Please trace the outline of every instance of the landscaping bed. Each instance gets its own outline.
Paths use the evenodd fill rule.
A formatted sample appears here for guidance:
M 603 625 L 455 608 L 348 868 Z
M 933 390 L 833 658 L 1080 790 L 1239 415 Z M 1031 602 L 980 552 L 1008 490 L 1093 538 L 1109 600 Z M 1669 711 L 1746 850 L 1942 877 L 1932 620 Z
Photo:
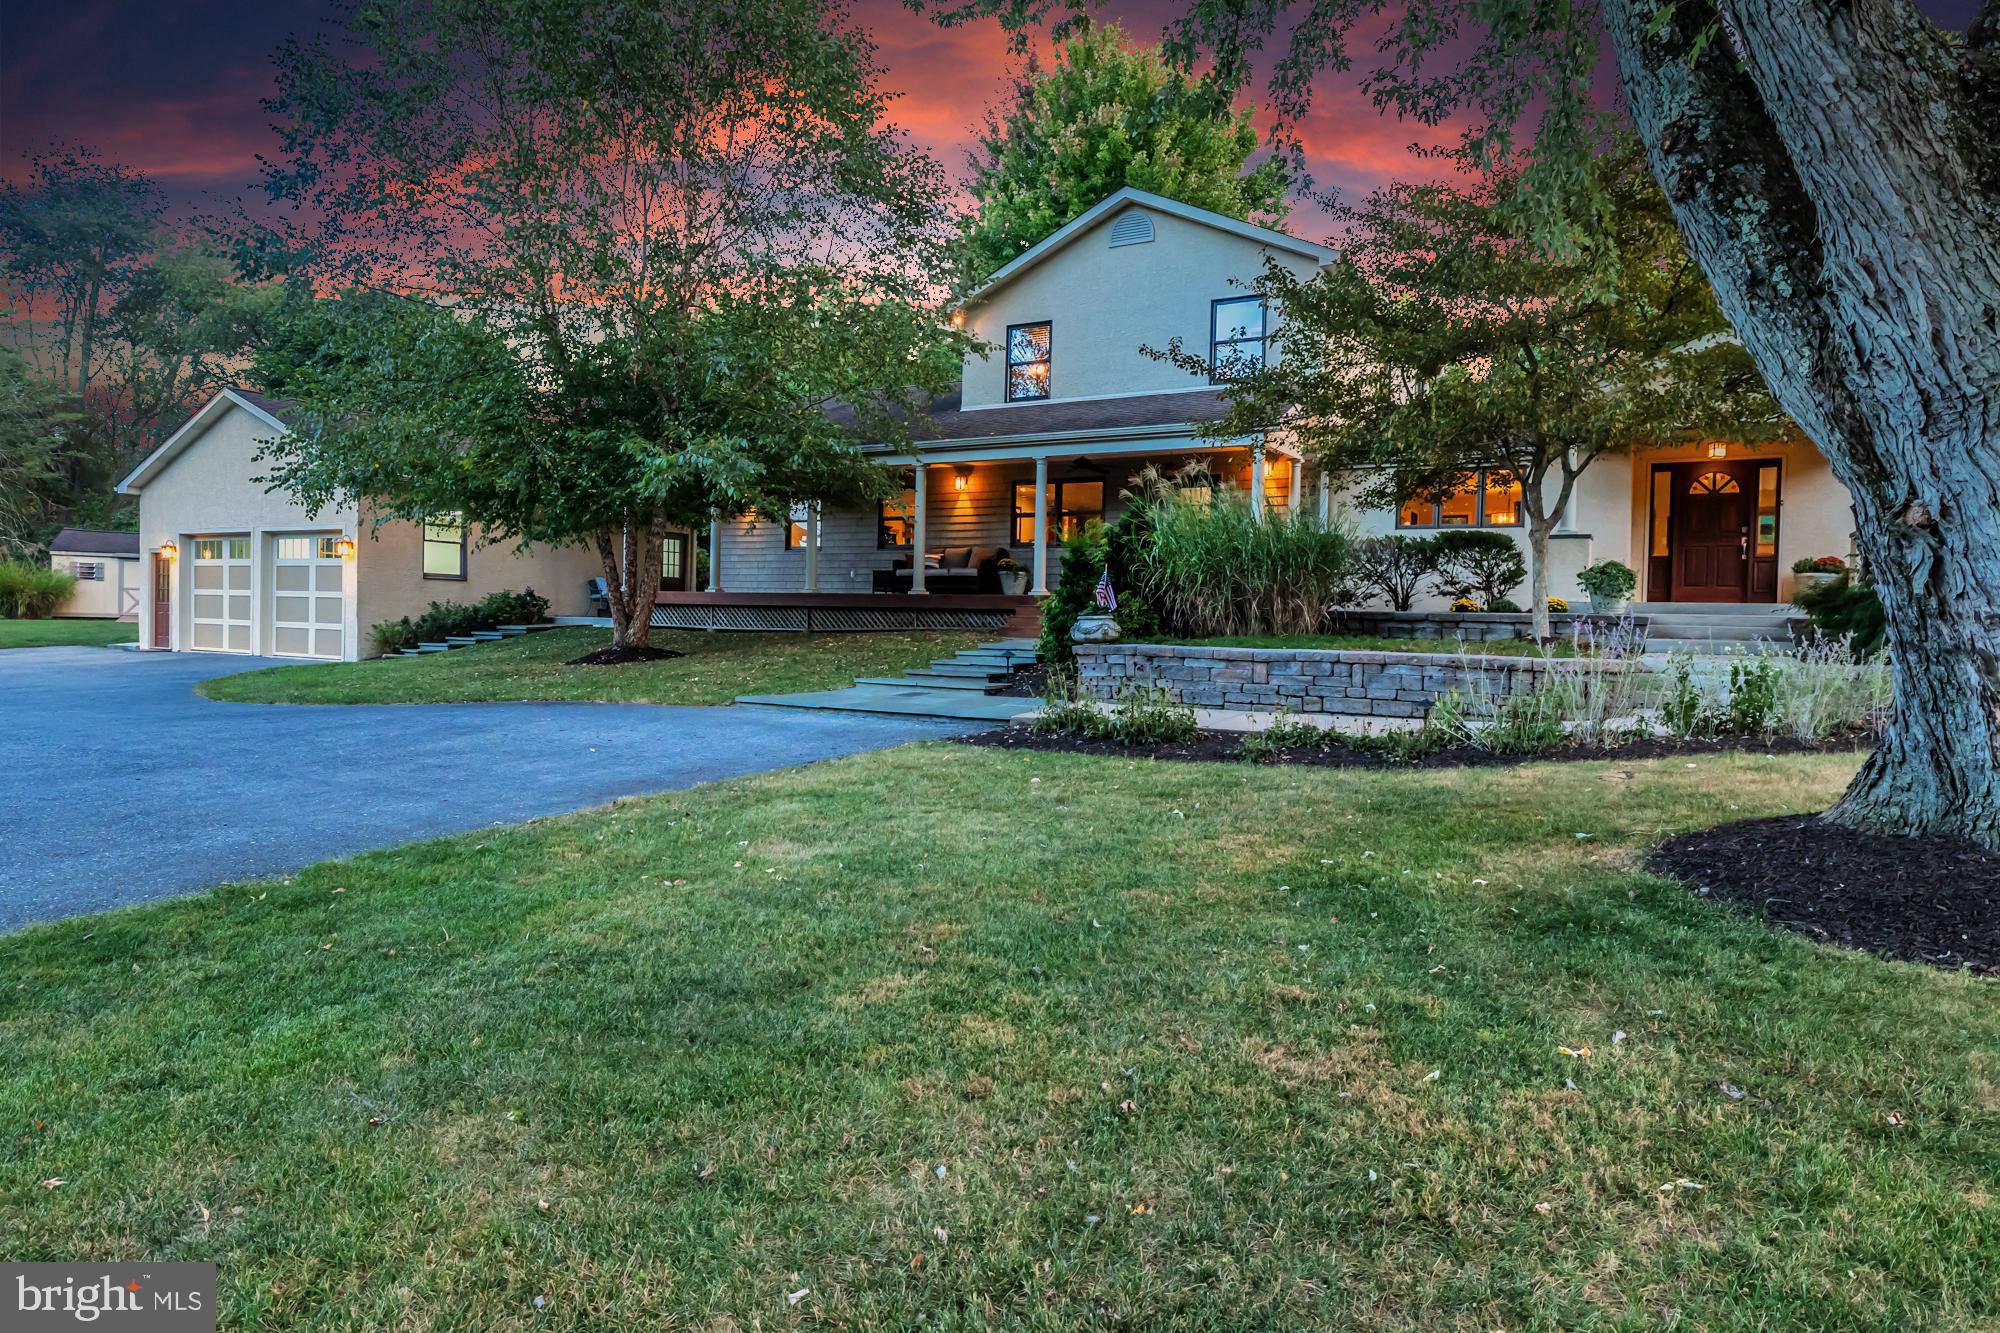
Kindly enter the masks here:
M 1987 973 L 2000 972 L 2000 856 L 1968 841 L 1949 837 L 1899 837 L 1828 824 L 1814 816 L 1792 815 L 1735 822 L 1676 836 L 1647 857 L 1648 868 L 1681 881 L 1700 895 L 1721 899 L 1776 925 L 1840 946 L 1890 958 Z
M 1645 737 L 1610 746 L 1580 746 L 1533 754 L 1510 754 L 1466 744 L 1447 745 L 1413 754 L 1396 747 L 1389 732 L 1370 737 L 1328 736 L 1326 743 L 1259 749 L 1252 733 L 1200 730 L 1186 740 L 1135 743 L 1013 726 L 959 737 L 956 743 L 985 748 L 1188 762 L 1247 762 L 1343 769 L 1438 769 L 1520 765 L 1530 763 L 1635 760 L 1735 754 L 1776 755 L 1850 753 L 1872 746 L 1872 736 L 1857 730 L 1814 741 L 1775 737 Z

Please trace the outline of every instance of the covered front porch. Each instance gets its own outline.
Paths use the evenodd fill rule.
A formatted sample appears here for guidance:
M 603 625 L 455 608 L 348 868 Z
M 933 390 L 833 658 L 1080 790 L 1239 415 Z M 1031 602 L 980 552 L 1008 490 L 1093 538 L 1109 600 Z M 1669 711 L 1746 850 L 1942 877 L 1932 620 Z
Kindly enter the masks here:
M 1191 485 L 1245 488 L 1261 510 L 1328 504 L 1321 486 L 1308 496 L 1302 465 L 1289 450 L 1252 441 L 1212 445 L 1184 436 L 1168 440 L 1092 439 L 933 449 L 881 459 L 905 481 L 902 490 L 870 512 L 798 503 L 785 523 L 754 515 L 722 519 L 710 529 L 708 587 L 701 593 L 661 593 L 655 624 L 704 617 L 722 629 L 733 615 L 757 620 L 762 629 L 781 619 L 802 623 L 812 602 L 815 623 L 828 628 L 872 628 L 870 617 L 887 617 L 898 627 L 922 611 L 924 618 L 1014 607 L 1048 595 L 1059 568 L 1062 541 L 1094 520 L 1117 519 L 1135 479 L 1149 467 Z

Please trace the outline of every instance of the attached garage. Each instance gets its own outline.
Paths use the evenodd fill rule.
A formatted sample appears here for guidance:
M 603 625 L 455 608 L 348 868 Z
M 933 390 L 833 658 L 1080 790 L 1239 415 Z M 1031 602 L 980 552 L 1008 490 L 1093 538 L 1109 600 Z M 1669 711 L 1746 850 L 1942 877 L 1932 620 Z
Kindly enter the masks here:
M 426 524 L 380 520 L 363 504 L 308 510 L 261 478 L 271 469 L 265 446 L 289 432 L 286 404 L 248 391 L 224 390 L 133 470 L 119 490 L 140 497 L 139 555 L 147 562 L 146 603 L 139 618 L 142 649 L 207 651 L 319 660 L 354 660 L 375 652 L 367 627 L 421 614 L 431 601 L 469 603 L 493 592 L 531 588 L 549 599 L 555 615 L 588 614 L 588 581 L 601 572 L 595 553 L 580 547 L 516 552 L 510 545 L 481 545 L 478 532 L 451 515 Z

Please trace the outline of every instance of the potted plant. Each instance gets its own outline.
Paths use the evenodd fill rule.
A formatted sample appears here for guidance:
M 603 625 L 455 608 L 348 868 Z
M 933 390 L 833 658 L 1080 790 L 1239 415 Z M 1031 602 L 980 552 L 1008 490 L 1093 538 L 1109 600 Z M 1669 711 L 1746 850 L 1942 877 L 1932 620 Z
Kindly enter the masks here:
M 1010 596 L 1020 596 L 1026 594 L 1029 572 L 1009 555 L 1002 555 L 997 561 L 995 566 L 1003 594 Z
M 1839 556 L 1827 555 L 1815 557 L 1802 558 L 1794 562 L 1792 568 L 1798 591 L 1805 591 L 1825 586 L 1834 582 L 1847 572 L 1847 562 Z
M 1616 560 L 1607 560 L 1586 567 L 1578 572 L 1578 584 L 1589 594 L 1592 613 L 1599 615 L 1619 615 L 1624 611 L 1637 584 L 1637 576 L 1630 567 Z

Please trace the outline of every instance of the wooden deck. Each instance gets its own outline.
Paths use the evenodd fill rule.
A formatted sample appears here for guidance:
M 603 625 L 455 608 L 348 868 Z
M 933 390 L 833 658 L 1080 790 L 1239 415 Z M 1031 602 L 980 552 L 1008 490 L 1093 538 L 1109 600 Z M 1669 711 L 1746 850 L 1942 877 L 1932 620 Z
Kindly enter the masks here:
M 1042 623 L 1039 597 L 950 593 L 825 593 L 779 592 L 740 593 L 726 592 L 664 592 L 657 594 L 652 623 L 657 628 L 800 632 L 862 632 L 916 629 L 954 629 L 987 630 L 1013 637 L 1035 637 Z

